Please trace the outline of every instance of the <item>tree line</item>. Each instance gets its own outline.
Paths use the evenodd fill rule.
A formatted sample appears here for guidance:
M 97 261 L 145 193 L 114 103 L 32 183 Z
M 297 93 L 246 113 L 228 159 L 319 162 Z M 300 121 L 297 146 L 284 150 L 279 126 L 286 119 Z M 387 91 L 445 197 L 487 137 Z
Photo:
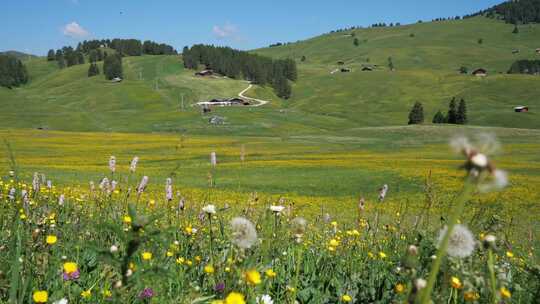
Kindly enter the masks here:
M 521 0 L 519 1 L 508 1 L 495 6 L 489 9 L 485 12 L 485 16 L 493 18 L 499 16 L 504 19 L 508 23 L 516 24 L 520 23 L 524 24 L 531 23 L 536 23 L 540 22 L 540 0 Z
M 467 109 L 465 98 L 461 98 L 459 104 L 456 103 L 456 99 L 457 98 L 453 97 L 449 104 L 449 107 L 446 115 L 439 110 L 434 116 L 431 123 L 438 124 L 444 123 L 453 124 L 465 124 L 468 122 Z M 424 121 L 424 112 L 422 103 L 416 102 L 413 106 L 409 113 L 408 118 L 408 124 L 422 124 Z
M 191 69 L 198 69 L 199 65 L 203 65 L 207 69 L 211 69 L 215 72 L 231 78 L 237 79 L 241 78 L 262 85 L 271 85 L 279 97 L 287 99 L 291 96 L 292 90 L 289 81 L 297 81 L 297 73 L 296 62 L 291 59 L 273 59 L 239 50 L 235 50 L 229 47 L 219 47 L 199 44 L 194 45 L 190 48 L 184 47 L 182 54 L 185 67 Z
M 0 54 L 0 85 L 8 88 L 17 87 L 28 82 L 28 74 L 26 68 L 21 60 L 13 56 L 4 54 Z
M 510 68 L 508 72 L 508 74 L 531 74 L 535 75 L 540 74 L 540 60 L 527 60 L 523 59 L 525 60 L 518 60 L 513 63 Z

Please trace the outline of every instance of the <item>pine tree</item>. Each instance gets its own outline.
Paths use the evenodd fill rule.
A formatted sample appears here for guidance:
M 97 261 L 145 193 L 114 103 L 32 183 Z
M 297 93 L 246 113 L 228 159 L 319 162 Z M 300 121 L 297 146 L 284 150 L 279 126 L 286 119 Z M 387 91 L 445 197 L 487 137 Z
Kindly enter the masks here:
M 122 58 L 120 55 L 116 54 L 114 55 L 106 56 L 108 57 L 104 60 L 103 67 L 103 72 L 106 78 L 106 79 L 111 80 L 117 77 L 122 78 L 123 76 L 122 62 Z
M 306 60 L 306 56 L 303 55 L 301 58 L 301 62 L 305 62 Z
M 61 70 L 62 69 L 66 67 L 66 62 L 64 58 L 63 54 L 60 54 L 59 58 L 58 56 L 57 59 L 58 66 Z
M 443 113 L 439 110 L 435 115 L 433 118 L 432 122 L 435 124 L 438 124 L 445 123 L 446 119 Z
M 512 32 L 514 34 L 518 34 L 519 33 L 519 29 L 518 28 L 516 24 Z
M 420 124 L 424 122 L 424 118 L 423 107 L 421 103 L 420 102 L 416 102 L 411 110 L 409 114 L 409 119 L 408 124 Z
M 84 64 L 84 56 L 82 52 L 77 52 L 77 63 L 80 64 Z
M 449 108 L 447 116 L 447 123 L 452 124 L 456 124 L 457 122 L 457 114 L 456 107 L 455 96 L 451 101 L 449 105 Z
M 358 38 L 354 38 L 353 43 L 355 46 L 359 46 L 359 39 Z
M 461 98 L 457 111 L 456 119 L 456 123 L 459 124 L 466 124 L 467 122 L 467 114 L 466 103 L 464 99 L 462 98 Z
M 99 75 L 99 69 L 96 63 L 94 61 L 92 64 L 91 62 L 88 72 L 88 77 L 90 77 L 94 76 Z
M 47 61 L 54 61 L 56 59 L 55 55 L 55 51 L 52 49 L 51 48 L 48 52 L 47 59 Z

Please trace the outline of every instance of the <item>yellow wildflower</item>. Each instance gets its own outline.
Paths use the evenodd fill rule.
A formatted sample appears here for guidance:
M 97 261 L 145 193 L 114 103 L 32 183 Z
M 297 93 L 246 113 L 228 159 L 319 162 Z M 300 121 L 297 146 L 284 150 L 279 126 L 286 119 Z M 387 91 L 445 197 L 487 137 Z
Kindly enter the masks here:
M 276 277 L 277 274 L 270 268 L 266 270 L 265 273 L 267 277 L 272 278 Z
M 57 241 L 57 236 L 53 235 L 48 235 L 46 238 L 46 243 L 49 245 L 54 245 Z
M 81 297 L 82 297 L 86 299 L 90 298 L 91 296 L 91 290 L 86 290 L 82 292 L 81 293 Z
M 211 265 L 206 265 L 204 268 L 204 272 L 208 274 L 213 274 L 215 271 L 214 267 Z
M 339 241 L 335 239 L 331 239 L 329 243 L 329 244 L 331 247 L 335 247 L 339 246 Z
M 501 287 L 500 289 L 500 293 L 503 298 L 507 298 L 507 299 L 511 297 L 511 292 L 505 287 Z
M 508 258 L 513 258 L 514 256 L 513 252 L 509 251 L 508 252 L 507 250 L 506 255 Z
M 461 289 L 463 286 L 459 278 L 455 277 L 451 277 L 451 284 L 452 288 L 457 289 Z
M 46 291 L 35 291 L 33 294 L 33 301 L 36 303 L 46 303 L 48 300 L 48 292 Z
M 343 295 L 341 298 L 343 302 L 351 302 L 352 300 L 351 296 L 347 295 Z
M 152 258 L 152 253 L 150 252 L 143 252 L 142 255 L 143 260 L 151 260 Z
M 405 291 L 405 287 L 404 284 L 400 283 L 399 283 L 395 285 L 394 289 L 396 293 L 400 294 L 404 292 Z
M 131 224 L 132 220 L 132 218 L 128 215 L 127 215 L 123 217 L 123 222 L 127 224 Z
M 73 262 L 67 262 L 63 264 L 63 268 L 65 273 L 70 274 L 76 272 L 78 269 L 77 264 Z
M 387 256 L 384 252 L 380 251 L 379 253 L 379 257 L 382 259 L 386 258 Z
M 235 292 L 231 292 L 226 298 L 225 300 L 225 304 L 246 304 L 245 299 L 243 294 Z
M 257 270 L 253 269 L 254 270 L 250 270 L 245 273 L 245 278 L 248 283 L 249 284 L 253 285 L 257 285 L 261 283 L 261 278 L 260 274 Z

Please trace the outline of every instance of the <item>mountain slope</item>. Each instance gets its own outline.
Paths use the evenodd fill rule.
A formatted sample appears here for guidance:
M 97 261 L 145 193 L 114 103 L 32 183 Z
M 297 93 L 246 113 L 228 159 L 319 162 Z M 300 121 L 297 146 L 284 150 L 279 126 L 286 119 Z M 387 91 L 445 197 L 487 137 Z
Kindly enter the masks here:
M 468 103 L 470 123 L 477 125 L 528 128 L 540 128 L 540 101 L 537 97 L 540 93 L 539 76 L 505 75 L 513 61 L 520 59 L 540 58 L 534 50 L 540 46 L 540 24 L 521 25 L 519 34 L 512 34 L 513 26 L 497 20 L 479 17 L 462 20 L 423 23 L 397 27 L 372 28 L 327 34 L 304 41 L 277 47 L 255 50 L 260 54 L 277 58 L 293 58 L 299 61 L 299 81 L 293 86 L 293 95 L 290 106 L 297 110 L 343 118 L 362 126 L 400 125 L 406 123 L 408 111 L 417 100 L 423 103 L 428 122 L 438 109 L 446 111 L 449 100 L 454 96 L 465 98 Z M 484 79 L 458 73 L 460 66 L 468 67 L 469 72 L 480 67 L 488 70 L 489 76 Z M 513 114 L 513 106 L 526 104 L 533 110 L 529 113 Z M 338 67 L 337 61 L 343 61 L 345 67 L 353 69 L 351 73 L 330 73 Z M 362 72 L 361 68 L 366 65 L 375 66 L 374 72 Z M 387 68 L 390 56 L 396 69 L 393 73 Z M 353 43 L 352 32 L 361 41 L 357 48 Z M 302 56 L 306 57 L 306 62 L 300 62 Z

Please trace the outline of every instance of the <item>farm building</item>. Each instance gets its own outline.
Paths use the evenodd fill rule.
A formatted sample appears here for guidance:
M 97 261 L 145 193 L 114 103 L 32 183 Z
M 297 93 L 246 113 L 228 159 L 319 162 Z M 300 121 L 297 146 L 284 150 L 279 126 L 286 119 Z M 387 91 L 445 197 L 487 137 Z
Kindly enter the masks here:
M 222 106 L 220 107 L 229 106 L 241 106 L 250 105 L 249 101 L 236 97 L 235 98 L 225 99 L 212 99 L 208 101 L 198 102 L 197 104 L 200 106 L 206 107 L 215 106 Z
M 515 108 L 514 106 L 514 111 L 517 112 L 528 112 L 529 110 L 528 106 L 516 106 Z
M 339 70 L 343 73 L 351 72 L 351 69 L 349 68 L 342 68 Z
M 207 69 L 208 70 L 203 70 L 194 74 L 197 76 L 202 76 L 200 77 L 210 76 L 214 75 L 214 74 L 213 70 Z
M 472 75 L 479 77 L 483 77 L 487 76 L 487 70 L 482 68 L 479 68 L 475 70 L 472 73 Z
M 371 66 L 365 66 L 360 70 L 365 71 L 372 71 L 375 69 Z
M 116 78 L 111 79 L 111 82 L 116 83 L 118 83 L 122 81 L 123 79 L 119 77 L 114 77 Z

